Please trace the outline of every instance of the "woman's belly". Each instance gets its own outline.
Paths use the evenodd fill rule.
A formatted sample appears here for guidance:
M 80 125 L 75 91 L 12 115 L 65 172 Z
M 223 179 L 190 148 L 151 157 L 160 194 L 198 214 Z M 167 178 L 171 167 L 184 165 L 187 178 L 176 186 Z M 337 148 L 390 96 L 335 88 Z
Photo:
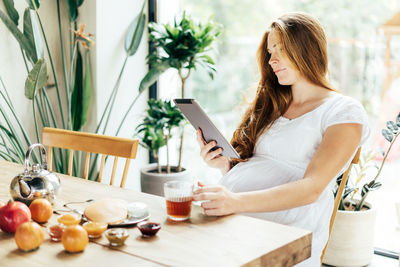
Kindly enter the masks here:
M 238 164 L 220 179 L 220 184 L 233 192 L 247 192 L 267 189 L 302 179 L 306 170 L 271 158 L 259 157 L 254 157 L 247 162 Z M 320 230 L 317 223 L 319 218 L 326 223 L 330 217 L 330 212 L 324 212 L 324 208 L 329 210 L 331 206 L 333 198 L 331 190 L 327 188 L 321 195 L 319 199 L 314 203 L 282 211 L 272 212 L 244 213 L 244 215 L 266 220 L 303 228 L 314 232 Z M 276 200 L 277 201 L 291 196 L 283 196 Z
M 303 169 L 271 158 L 256 156 L 246 162 L 240 163 L 230 170 L 226 175 L 221 178 L 220 183 L 233 192 L 245 192 L 266 189 L 297 180 L 302 179 L 306 168 Z

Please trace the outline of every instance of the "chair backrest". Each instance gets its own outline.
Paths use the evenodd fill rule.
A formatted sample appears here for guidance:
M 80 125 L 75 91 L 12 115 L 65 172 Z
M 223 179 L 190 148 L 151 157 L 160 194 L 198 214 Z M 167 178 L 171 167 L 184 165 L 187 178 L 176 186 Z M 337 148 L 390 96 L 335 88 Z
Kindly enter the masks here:
M 327 244 L 326 244 L 321 256 L 321 263 L 325 253 L 329 239 L 330 238 L 333 226 L 337 212 L 343 193 L 346 184 L 348 179 L 349 173 L 353 164 L 357 164 L 359 160 L 361 149 L 361 147 L 359 147 L 349 166 L 342 176 L 341 182 L 340 182 L 334 202 L 334 207 L 332 215 L 330 221 L 329 232 L 329 236 Z
M 101 161 L 98 180 L 101 183 L 106 156 L 114 156 L 114 162 L 110 181 L 110 185 L 113 185 L 119 157 L 126 158 L 123 174 L 120 185 L 120 187 L 124 187 L 130 164 L 130 160 L 136 158 L 139 141 L 134 139 L 130 139 L 110 136 L 106 136 L 97 134 L 73 131 L 46 127 L 43 129 L 42 138 L 42 144 L 48 147 L 48 167 L 51 171 L 53 158 L 53 147 L 60 148 L 69 149 L 68 164 L 68 175 L 72 175 L 73 167 L 73 159 L 74 151 L 81 151 L 86 152 L 86 154 L 83 179 L 88 179 L 90 158 L 90 153 L 101 154 Z

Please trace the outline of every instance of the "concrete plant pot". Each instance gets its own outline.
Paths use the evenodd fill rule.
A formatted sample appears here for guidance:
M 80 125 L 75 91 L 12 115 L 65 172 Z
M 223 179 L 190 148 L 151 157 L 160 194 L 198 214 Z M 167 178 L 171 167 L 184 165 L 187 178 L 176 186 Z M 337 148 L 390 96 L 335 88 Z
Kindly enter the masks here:
M 365 203 L 369 208 L 368 210 L 356 211 L 346 211 L 338 210 L 332 230 L 331 236 L 323 259 L 323 263 L 328 265 L 345 267 L 356 266 L 364 266 L 369 265 L 372 259 L 374 251 L 374 233 L 376 217 L 376 209 L 372 207 L 369 203 Z
M 193 181 L 189 176 L 190 175 L 189 171 L 183 168 L 181 172 L 173 172 L 176 168 L 175 166 L 171 166 L 171 174 L 163 173 L 157 173 L 157 165 L 154 163 L 146 166 L 141 169 L 141 188 L 142 192 L 156 195 L 160 196 L 164 196 L 164 192 L 163 187 L 165 182 L 176 180 Z M 165 166 L 162 166 L 162 169 L 165 170 Z

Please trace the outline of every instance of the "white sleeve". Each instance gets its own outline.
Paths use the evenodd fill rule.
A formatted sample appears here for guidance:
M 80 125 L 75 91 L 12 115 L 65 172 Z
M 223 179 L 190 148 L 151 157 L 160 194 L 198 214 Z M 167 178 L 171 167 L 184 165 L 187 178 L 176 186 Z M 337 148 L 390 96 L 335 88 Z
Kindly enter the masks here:
M 360 145 L 364 144 L 368 137 L 370 133 L 369 123 L 368 120 L 368 116 L 366 112 L 361 103 L 354 99 L 350 97 L 345 96 L 341 100 L 336 102 L 328 111 L 323 121 L 323 128 L 325 133 L 327 128 L 331 126 L 336 124 L 351 123 L 357 123 L 363 125 L 362 135 Z

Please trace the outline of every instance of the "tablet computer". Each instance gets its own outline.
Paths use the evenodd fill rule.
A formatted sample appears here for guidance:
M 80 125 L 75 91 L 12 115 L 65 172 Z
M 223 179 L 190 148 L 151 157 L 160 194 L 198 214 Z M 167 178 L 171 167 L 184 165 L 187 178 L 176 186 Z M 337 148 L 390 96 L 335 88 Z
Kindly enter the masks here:
M 233 158 L 240 158 L 240 156 L 237 152 L 231 145 L 224 137 L 216 127 L 195 99 L 186 99 L 172 99 L 176 105 L 197 131 L 199 127 L 202 131 L 204 139 L 207 143 L 214 140 L 217 144 L 217 147 L 223 148 L 221 155 L 226 156 Z

